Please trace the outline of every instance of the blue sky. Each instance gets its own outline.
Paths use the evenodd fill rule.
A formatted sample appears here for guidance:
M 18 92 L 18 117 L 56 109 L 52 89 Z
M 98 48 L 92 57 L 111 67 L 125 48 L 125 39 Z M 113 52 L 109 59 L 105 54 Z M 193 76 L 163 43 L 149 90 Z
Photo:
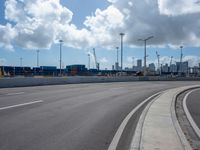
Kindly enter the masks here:
M 95 14 L 96 9 L 100 9 L 102 14 L 104 10 L 106 10 L 112 5 L 119 9 L 117 2 L 112 4 L 106 0 L 61 0 L 60 2 L 62 6 L 70 10 L 74 14 L 70 23 L 76 26 L 77 30 L 85 29 L 90 30 L 91 24 L 87 27 L 83 24 L 87 16 L 92 16 L 97 18 L 99 14 Z M 23 65 L 32 67 L 36 65 L 36 49 L 32 49 L 18 45 L 14 43 L 12 50 L 8 49 L 4 46 L 0 46 L 0 56 L 1 64 L 8 65 L 14 65 L 19 66 L 20 62 L 20 57 L 24 58 L 23 59 Z M 77 42 L 72 40 L 72 42 L 65 45 L 63 48 L 63 66 L 74 64 L 85 64 L 87 67 L 88 61 L 87 53 L 88 51 L 92 52 L 92 47 L 88 46 L 88 47 L 83 46 L 83 48 L 77 48 L 69 45 L 74 43 L 73 42 Z M 159 42 L 155 41 L 152 45 L 154 46 L 148 46 L 147 53 L 149 55 L 148 62 L 156 62 L 156 50 L 161 55 L 163 63 L 169 63 L 169 57 L 173 56 L 176 61 L 179 60 L 180 54 L 179 43 L 174 43 L 169 40 L 169 44 L 174 44 L 170 47 L 165 45 L 162 49 Z M 116 42 L 112 45 L 106 45 L 106 47 L 97 45 L 96 52 L 98 61 L 100 61 L 100 65 L 102 69 L 106 68 L 110 69 L 116 60 L 116 51 L 114 47 L 120 45 L 120 37 L 115 36 L 114 39 Z M 53 43 L 48 49 L 40 48 L 40 65 L 43 66 L 59 66 L 59 44 Z M 136 59 L 143 59 L 144 50 L 142 45 L 136 48 L 131 48 L 130 44 L 131 46 L 136 44 L 130 40 L 126 40 L 124 44 L 124 63 L 126 68 L 126 66 L 130 67 L 132 63 L 131 62 L 130 58 L 133 57 Z M 184 59 L 188 60 L 194 57 L 196 61 L 192 64 L 197 66 L 199 59 L 195 57 L 200 57 L 200 49 L 198 43 L 194 46 L 188 42 L 186 47 L 185 45 L 183 51 L 185 57 L 192 56 Z M 4 0 L 0 1 L 0 25 L 6 25 L 6 23 L 13 23 L 4 19 L 5 16 L 4 9 L 5 11 Z M 127 39 L 132 37 L 136 32 L 131 30 L 129 34 L 129 29 L 126 29 L 127 35 L 126 33 Z M 117 30 L 117 34 L 118 34 L 120 30 Z M 90 66 L 94 66 L 93 62 Z M 141 37 L 140 34 L 136 36 Z M 176 13 L 175 11 L 170 13 Z M 131 36 L 130 33 L 134 33 Z M 108 49 L 107 46 L 111 46 Z M 155 35 L 160 35 L 156 33 Z M 174 38 L 175 42 L 177 40 Z

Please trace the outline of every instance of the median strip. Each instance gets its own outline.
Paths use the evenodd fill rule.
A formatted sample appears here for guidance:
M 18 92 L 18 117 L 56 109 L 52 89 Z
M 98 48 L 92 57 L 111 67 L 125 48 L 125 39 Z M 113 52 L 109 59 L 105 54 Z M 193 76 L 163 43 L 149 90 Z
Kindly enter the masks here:
M 39 101 L 34 101 L 26 103 L 19 104 L 10 106 L 2 107 L 1 106 L 0 111 L 3 110 L 14 108 L 25 106 L 34 104 L 38 103 L 42 103 L 44 101 L 42 100 L 37 100 Z
M 191 147 L 186 139 L 182 130 L 181 129 L 175 114 L 175 103 L 177 95 L 188 89 L 199 87 L 200 86 L 186 86 L 188 87 L 174 88 L 162 93 L 157 99 L 148 104 L 141 115 L 137 126 L 135 132 L 130 148 L 130 150 L 140 150 L 138 149 L 147 150 L 152 150 L 159 149 L 166 150 L 171 149 L 184 150 L 191 150 Z

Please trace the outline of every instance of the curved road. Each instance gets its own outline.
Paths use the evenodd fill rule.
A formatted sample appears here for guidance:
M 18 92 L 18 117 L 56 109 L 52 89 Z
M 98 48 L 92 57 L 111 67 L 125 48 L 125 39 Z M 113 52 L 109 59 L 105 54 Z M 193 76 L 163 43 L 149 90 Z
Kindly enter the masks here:
M 189 95 L 186 102 L 187 107 L 193 119 L 198 127 L 199 129 L 200 127 L 200 88 L 199 90 L 195 90 L 190 94 Z
M 193 82 L 135 82 L 113 83 L 87 84 L 77 84 L 53 86 L 30 87 L 22 88 L 14 88 L 0 89 L 0 149 L 3 150 L 107 150 L 112 139 L 120 124 L 129 112 L 141 102 L 148 97 L 159 91 L 169 88 L 200 83 L 200 82 Z M 127 128 L 122 136 L 118 149 L 125 149 L 129 140 L 133 133 L 134 129 L 140 112 L 131 119 L 132 122 L 127 125 Z M 30 103 L 30 102 L 41 101 L 41 102 L 23 106 L 19 106 L 19 104 Z M 17 106 L 13 108 L 9 106 Z

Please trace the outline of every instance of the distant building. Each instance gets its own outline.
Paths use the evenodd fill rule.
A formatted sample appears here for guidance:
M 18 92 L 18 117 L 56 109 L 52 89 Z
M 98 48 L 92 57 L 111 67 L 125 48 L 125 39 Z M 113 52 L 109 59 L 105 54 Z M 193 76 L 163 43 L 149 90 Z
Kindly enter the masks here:
M 150 63 L 152 64 L 149 64 L 149 71 L 151 72 L 155 72 L 155 68 L 156 68 L 154 63 Z
M 143 60 L 139 59 L 137 61 L 137 67 L 143 68 L 142 67 L 142 61 Z
M 168 64 L 166 64 L 162 66 L 162 72 L 164 73 L 168 73 L 169 71 L 169 69 Z
M 112 66 L 112 70 L 115 70 L 115 66 L 113 64 Z
M 142 71 L 142 60 L 140 59 L 137 60 L 137 66 L 133 69 L 136 71 Z
M 188 66 L 188 61 L 184 61 L 186 62 L 182 62 L 182 65 L 180 62 L 176 62 L 177 70 L 177 72 L 182 73 L 188 73 L 189 65 Z
M 178 72 L 176 64 L 171 64 L 169 71 L 169 72 L 174 73 Z
M 188 73 L 189 70 L 188 61 L 186 61 L 182 63 L 182 72 L 184 73 Z
M 117 61 L 115 64 L 115 70 L 120 70 L 119 63 Z

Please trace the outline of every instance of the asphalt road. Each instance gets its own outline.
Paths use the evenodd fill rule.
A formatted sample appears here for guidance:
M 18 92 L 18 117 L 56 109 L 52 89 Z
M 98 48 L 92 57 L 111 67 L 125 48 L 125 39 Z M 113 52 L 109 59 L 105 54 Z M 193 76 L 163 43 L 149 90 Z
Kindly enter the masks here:
M 22 88 L 14 88 L 0 89 L 0 150 L 107 150 L 112 139 L 120 124 L 129 112 L 141 102 L 148 97 L 159 91 L 166 89 L 185 85 L 200 84 L 200 82 L 193 82 L 135 82 L 113 83 L 85 84 L 77 84 L 53 86 L 30 87 Z M 132 122 L 128 124 L 130 130 L 126 129 L 118 149 L 126 149 L 122 146 L 127 146 L 127 142 L 126 138 L 131 137 L 133 133 L 129 132 L 135 130 L 131 125 L 136 125 L 139 113 L 132 117 Z M 21 106 L 19 104 L 29 103 L 39 101 L 41 102 L 28 105 Z M 20 106 L 18 107 L 11 108 L 10 106 L 15 106 Z
M 188 97 L 186 104 L 189 111 L 193 119 L 199 128 L 200 128 L 200 90 L 196 90 L 192 92 Z

